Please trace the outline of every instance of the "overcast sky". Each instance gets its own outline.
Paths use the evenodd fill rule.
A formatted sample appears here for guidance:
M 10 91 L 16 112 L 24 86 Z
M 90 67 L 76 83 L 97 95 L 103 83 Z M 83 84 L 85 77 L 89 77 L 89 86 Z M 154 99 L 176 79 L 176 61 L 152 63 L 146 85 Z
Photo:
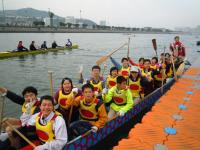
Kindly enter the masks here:
M 144 27 L 148 26 L 157 27 L 163 27 L 167 28 L 174 29 L 174 27 L 182 27 L 184 26 L 195 27 L 200 24 L 200 0 L 4 0 L 5 9 L 16 9 L 28 7 L 47 11 L 49 7 L 55 14 L 63 17 L 70 16 L 80 17 L 80 9 L 83 18 L 91 19 L 97 23 L 101 20 L 106 20 L 107 24 L 109 25 L 133 27 Z

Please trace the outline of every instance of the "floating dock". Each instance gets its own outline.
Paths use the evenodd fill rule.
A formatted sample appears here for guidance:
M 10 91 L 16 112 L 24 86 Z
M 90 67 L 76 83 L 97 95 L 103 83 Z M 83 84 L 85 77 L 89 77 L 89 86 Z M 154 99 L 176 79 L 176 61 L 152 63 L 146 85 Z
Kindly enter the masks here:
M 181 78 L 179 78 L 165 95 L 162 96 L 159 100 L 152 108 L 152 110 L 145 115 L 140 123 L 138 124 L 130 131 L 127 139 L 123 139 L 112 149 L 117 150 L 200 150 L 200 118 L 199 120 L 200 112 L 200 59 L 198 59 L 184 74 Z

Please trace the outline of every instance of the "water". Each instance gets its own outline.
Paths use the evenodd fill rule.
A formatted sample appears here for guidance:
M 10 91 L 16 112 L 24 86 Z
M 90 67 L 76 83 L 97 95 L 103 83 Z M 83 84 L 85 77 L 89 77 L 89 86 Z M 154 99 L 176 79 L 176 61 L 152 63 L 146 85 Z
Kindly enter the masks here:
M 49 81 L 48 72 L 49 70 L 53 71 L 53 80 L 54 92 L 57 89 L 63 77 L 69 77 L 73 79 L 74 84 L 77 84 L 79 76 L 78 71 L 80 65 L 83 65 L 84 69 L 83 73 L 86 78 L 90 75 L 91 68 L 95 63 L 98 58 L 109 53 L 114 49 L 119 47 L 128 41 L 128 37 L 131 37 L 130 50 L 130 56 L 137 61 L 139 57 L 150 58 L 155 55 L 151 42 L 152 38 L 156 38 L 158 46 L 158 54 L 162 53 L 164 45 L 168 47 L 170 42 L 172 42 L 175 35 L 171 34 L 141 34 L 129 35 L 109 33 L 0 33 L 0 51 L 11 50 L 15 49 L 19 40 L 23 40 L 24 46 L 28 47 L 28 46 L 33 39 L 36 43 L 36 45 L 40 45 L 45 39 L 50 47 L 52 41 L 56 40 L 59 45 L 64 45 L 68 38 L 79 45 L 79 49 L 69 51 L 65 51 L 53 53 L 34 55 L 30 55 L 22 57 L 17 57 L 0 60 L 0 85 L 20 94 L 24 87 L 32 85 L 36 87 L 39 92 L 39 96 L 46 94 L 49 94 Z M 199 53 L 197 53 L 196 41 L 199 40 L 193 35 L 181 35 L 181 41 L 185 44 L 187 52 L 188 60 L 191 62 L 198 58 Z M 8 100 L 6 100 L 6 116 L 19 116 L 19 111 L 20 107 Z M 127 55 L 127 47 L 125 47 L 113 55 L 120 63 L 120 58 L 121 58 Z M 110 69 L 111 64 L 109 60 L 106 63 Z M 105 70 L 107 74 L 109 69 Z

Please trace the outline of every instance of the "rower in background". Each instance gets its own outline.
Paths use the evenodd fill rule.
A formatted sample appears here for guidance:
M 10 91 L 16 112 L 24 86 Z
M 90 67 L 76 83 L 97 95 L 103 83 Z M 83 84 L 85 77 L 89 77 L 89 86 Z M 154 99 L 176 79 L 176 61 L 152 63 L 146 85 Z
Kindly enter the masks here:
M 46 41 L 44 41 L 41 46 L 41 49 L 47 49 Z
M 29 48 L 31 52 L 32 51 L 37 50 L 37 48 L 35 46 L 35 41 L 32 41 Z
M 68 47 L 72 47 L 72 43 L 69 38 L 65 46 Z
M 17 48 L 18 53 L 19 52 L 27 51 L 29 50 L 25 47 L 23 45 L 22 41 L 19 41 Z
M 57 43 L 56 42 L 55 40 L 52 44 L 52 48 L 54 48 L 54 49 L 58 47 Z

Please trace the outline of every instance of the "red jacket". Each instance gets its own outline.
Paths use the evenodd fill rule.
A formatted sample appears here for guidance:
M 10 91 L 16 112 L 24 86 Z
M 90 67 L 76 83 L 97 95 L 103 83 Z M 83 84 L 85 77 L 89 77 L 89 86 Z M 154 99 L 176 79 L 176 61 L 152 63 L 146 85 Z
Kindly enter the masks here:
M 182 56 L 185 57 L 186 56 L 185 49 L 184 45 L 179 41 L 180 42 L 175 42 L 172 44 L 170 44 L 170 48 L 172 51 L 174 56 L 174 50 L 177 49 L 178 51 L 178 56 Z

